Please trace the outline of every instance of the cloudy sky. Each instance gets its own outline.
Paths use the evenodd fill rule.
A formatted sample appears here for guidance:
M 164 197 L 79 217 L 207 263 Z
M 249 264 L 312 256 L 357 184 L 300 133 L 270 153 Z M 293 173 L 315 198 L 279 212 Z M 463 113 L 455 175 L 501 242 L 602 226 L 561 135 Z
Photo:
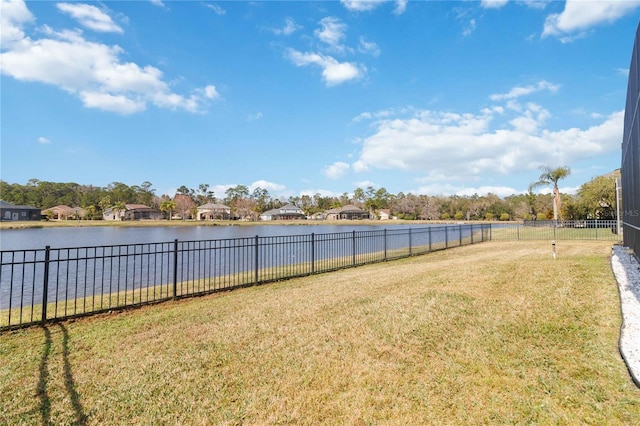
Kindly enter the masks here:
M 568 193 L 594 177 L 619 168 L 629 62 L 640 15 L 640 1 L 356 1 L 177 1 L 29 2 L 0 0 L 1 54 L 1 180 L 24 185 L 29 179 L 105 186 L 114 181 L 136 186 L 149 180 L 158 194 L 173 194 L 182 184 L 193 189 L 206 182 L 220 198 L 228 187 L 240 184 L 267 189 L 272 196 L 337 195 L 359 188 L 384 187 L 391 193 L 482 195 L 490 192 L 503 196 L 524 192 L 540 175 L 539 165 L 570 166 L 573 174 L 561 183 Z

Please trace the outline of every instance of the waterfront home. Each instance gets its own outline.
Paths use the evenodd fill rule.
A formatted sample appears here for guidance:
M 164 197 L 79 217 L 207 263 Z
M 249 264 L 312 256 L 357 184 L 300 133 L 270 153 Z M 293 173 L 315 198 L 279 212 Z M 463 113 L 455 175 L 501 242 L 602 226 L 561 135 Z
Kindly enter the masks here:
M 301 209 L 295 205 L 289 204 L 276 209 L 273 209 L 263 213 L 260 215 L 260 219 L 265 221 L 274 220 L 302 220 L 306 219 L 306 217 Z
M 43 209 L 40 214 L 50 220 L 61 220 L 76 219 L 85 218 L 87 214 L 87 210 L 80 207 L 72 207 L 65 205 L 58 205 L 47 209 Z
M 391 218 L 391 213 L 389 209 L 382 209 L 377 212 L 380 220 L 390 220 Z
M 353 205 L 348 205 L 343 207 L 329 210 L 327 210 L 325 216 L 327 220 L 355 220 L 370 219 L 370 213 L 357 207 Z
M 41 214 L 40 209 L 30 206 L 18 205 L 14 205 L 3 200 L 0 200 L 0 220 L 5 221 L 32 221 L 41 219 Z
M 231 220 L 231 207 L 222 204 L 212 203 L 208 203 L 201 206 L 197 207 L 197 220 Z
M 160 220 L 163 218 L 162 213 L 158 210 L 142 204 L 126 204 L 124 210 L 120 210 L 115 207 L 111 207 L 105 210 L 103 214 L 103 219 L 112 221 L 123 220 Z

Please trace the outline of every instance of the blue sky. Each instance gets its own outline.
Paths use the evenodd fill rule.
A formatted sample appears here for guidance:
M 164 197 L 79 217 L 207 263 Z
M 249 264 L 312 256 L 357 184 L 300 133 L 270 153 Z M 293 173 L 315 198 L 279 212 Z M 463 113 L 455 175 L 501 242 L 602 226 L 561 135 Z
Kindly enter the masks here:
M 239 184 L 267 189 L 272 196 L 336 195 L 371 186 L 396 194 L 463 195 L 494 193 L 502 197 L 522 192 L 540 176 L 539 165 L 572 167 L 572 175 L 560 183 L 563 191 L 574 192 L 582 183 L 619 167 L 629 63 L 640 14 L 640 1 L 281 1 L 202 1 L 30 2 L 1 0 L 1 180 L 25 185 L 29 179 L 105 186 L 114 181 L 136 186 L 148 180 L 159 195 L 173 195 L 181 185 L 196 189 L 204 182 L 222 199 L 226 189 Z

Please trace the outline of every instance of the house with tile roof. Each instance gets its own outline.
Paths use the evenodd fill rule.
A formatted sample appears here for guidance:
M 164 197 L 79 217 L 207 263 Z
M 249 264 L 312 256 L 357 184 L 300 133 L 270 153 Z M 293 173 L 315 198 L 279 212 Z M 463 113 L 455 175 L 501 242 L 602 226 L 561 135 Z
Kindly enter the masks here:
M 197 220 L 229 220 L 232 218 L 231 213 L 231 208 L 223 204 L 213 203 L 208 203 L 201 206 L 197 207 Z
M 40 214 L 50 220 L 61 220 L 78 219 L 86 217 L 87 213 L 87 210 L 80 207 L 72 207 L 65 205 L 58 205 L 47 209 L 43 209 Z

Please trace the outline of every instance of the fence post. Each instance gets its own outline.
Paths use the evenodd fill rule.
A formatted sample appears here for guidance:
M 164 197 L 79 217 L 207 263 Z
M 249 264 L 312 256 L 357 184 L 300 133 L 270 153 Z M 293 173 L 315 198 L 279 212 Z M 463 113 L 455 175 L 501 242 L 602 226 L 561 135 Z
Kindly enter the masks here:
M 474 243 L 474 229 L 475 225 L 470 225 L 470 229 L 471 245 L 475 244 Z
M 385 227 L 384 232 L 384 259 L 386 262 L 387 258 L 387 230 Z
M 259 276 L 259 236 L 257 235 L 255 236 L 254 253 L 254 281 L 256 285 L 258 284 Z
M 315 273 L 315 234 L 313 233 L 311 233 L 311 273 Z
M 462 246 L 462 225 L 459 225 L 459 246 Z
M 445 234 L 445 248 L 448 248 L 448 226 L 446 225 L 444 226 Z
M 517 225 L 517 241 L 521 240 L 520 239 L 520 225 Z
M 432 250 L 432 229 L 430 225 L 428 228 L 428 236 L 429 248 L 429 252 L 433 251 Z
M 409 256 L 413 255 L 412 254 L 412 230 L 413 229 L 409 228 Z
M 352 244 L 353 248 L 352 259 L 352 263 L 354 267 L 356 264 L 356 232 L 354 229 L 352 232 Z
M 177 291 L 178 269 L 178 239 L 174 239 L 173 266 L 173 299 L 176 300 L 177 298 Z
M 598 221 L 596 218 L 595 223 L 595 239 L 598 240 L 598 231 L 599 225 L 598 226 Z
M 46 323 L 47 315 L 48 293 L 49 270 L 50 258 L 50 247 L 48 244 L 45 248 L 44 270 L 43 287 L 42 310 L 42 314 L 41 321 L 43 325 Z

